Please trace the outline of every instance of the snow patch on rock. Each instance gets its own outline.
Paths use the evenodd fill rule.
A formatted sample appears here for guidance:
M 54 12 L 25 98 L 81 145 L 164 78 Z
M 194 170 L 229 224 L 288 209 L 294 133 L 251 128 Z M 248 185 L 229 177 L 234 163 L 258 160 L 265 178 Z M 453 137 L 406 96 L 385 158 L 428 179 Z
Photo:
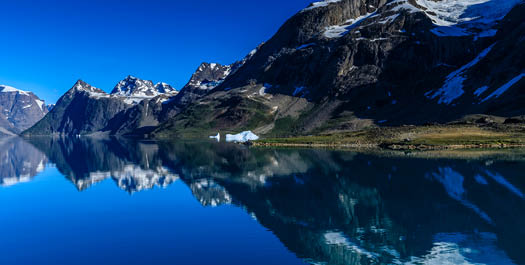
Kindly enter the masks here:
M 525 73 L 521 73 L 521 74 L 515 77 L 508 82 L 497 89 L 492 93 L 488 96 L 481 101 L 484 102 L 492 98 L 497 98 L 507 91 L 507 90 L 523 78 L 525 77 Z
M 146 99 L 150 99 L 162 95 L 169 95 L 173 96 L 178 93 L 175 89 L 166 83 L 161 82 L 154 85 L 152 81 L 147 80 L 143 80 L 139 78 L 132 76 L 128 76 L 123 80 L 118 83 L 112 91 L 111 95 L 123 98 L 127 104 L 136 104 Z
M 0 85 L 0 92 L 2 93 L 6 93 L 13 92 L 22 94 L 27 95 L 29 94 L 29 92 L 18 89 L 10 86 L 4 85 Z
M 356 27 L 362 22 L 376 13 L 374 12 L 372 13 L 368 13 L 359 17 L 347 20 L 346 22 L 340 25 L 337 25 L 326 27 L 324 33 L 323 32 L 324 37 L 329 38 L 337 38 L 341 37 L 345 35 L 352 29 Z
M 441 88 L 436 91 L 432 93 L 432 91 L 426 93 L 427 98 L 434 99 L 439 97 L 438 104 L 451 104 L 455 100 L 464 94 L 463 83 L 466 78 L 464 77 L 465 71 L 475 65 L 487 55 L 490 51 L 494 45 L 492 45 L 484 50 L 473 60 L 447 76 L 444 84 Z
M 417 5 L 421 6 L 423 12 L 428 16 L 437 27 L 431 31 L 438 36 L 459 36 L 476 35 L 476 37 L 486 37 L 493 36 L 495 32 L 494 28 L 495 22 L 503 18 L 520 0 L 496 1 L 498 0 L 443 0 L 439 1 L 427 0 L 416 0 Z
M 339 2 L 342 0 L 325 0 L 323 1 L 315 2 L 310 4 L 308 8 L 303 9 L 303 12 L 309 10 L 316 9 L 316 8 L 328 6 L 330 4 Z

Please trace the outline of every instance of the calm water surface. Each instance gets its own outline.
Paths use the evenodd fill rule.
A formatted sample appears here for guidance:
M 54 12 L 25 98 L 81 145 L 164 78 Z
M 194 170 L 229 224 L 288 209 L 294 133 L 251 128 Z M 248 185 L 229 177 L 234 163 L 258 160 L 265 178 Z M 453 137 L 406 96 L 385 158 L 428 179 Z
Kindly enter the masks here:
M 248 148 L 242 145 L 207 142 L 139 142 L 121 139 L 59 138 L 41 138 L 26 140 L 18 138 L 1 138 L 0 143 L 0 264 L 525 264 L 525 152 L 518 150 L 503 153 L 473 152 L 447 154 L 439 153 L 365 153 L 304 149 L 270 149 Z

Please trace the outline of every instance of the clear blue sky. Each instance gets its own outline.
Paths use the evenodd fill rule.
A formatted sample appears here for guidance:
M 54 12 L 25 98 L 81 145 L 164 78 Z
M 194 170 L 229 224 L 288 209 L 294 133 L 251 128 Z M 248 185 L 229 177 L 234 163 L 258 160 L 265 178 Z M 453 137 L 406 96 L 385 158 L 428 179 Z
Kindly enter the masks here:
M 312 0 L 193 0 L 189 1 L 167 0 L 62 0 L 0 0 L 0 6 L 2 14 L 0 25 L 0 84 L 9 85 L 34 92 L 48 103 L 53 103 L 79 79 L 83 80 L 106 91 L 110 91 L 118 81 L 130 74 L 157 82 L 166 82 L 179 89 L 184 85 L 201 62 L 215 62 L 227 64 L 241 58 L 260 43 L 270 38 L 285 20 L 309 4 Z

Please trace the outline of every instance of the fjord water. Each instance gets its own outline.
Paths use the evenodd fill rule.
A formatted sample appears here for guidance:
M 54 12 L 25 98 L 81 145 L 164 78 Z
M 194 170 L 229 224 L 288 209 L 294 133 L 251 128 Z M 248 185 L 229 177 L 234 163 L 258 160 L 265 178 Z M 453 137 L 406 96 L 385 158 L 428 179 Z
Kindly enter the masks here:
M 328 150 L 249 148 L 243 145 L 208 142 L 141 142 L 122 139 L 60 138 L 2 138 L 0 145 L 0 224 L 3 229 L 0 241 L 0 264 L 325 264 L 525 264 L 525 258 L 525 197 L 525 154 L 519 150 L 496 153 L 481 151 L 448 154 L 444 153 L 400 153 L 333 151 Z

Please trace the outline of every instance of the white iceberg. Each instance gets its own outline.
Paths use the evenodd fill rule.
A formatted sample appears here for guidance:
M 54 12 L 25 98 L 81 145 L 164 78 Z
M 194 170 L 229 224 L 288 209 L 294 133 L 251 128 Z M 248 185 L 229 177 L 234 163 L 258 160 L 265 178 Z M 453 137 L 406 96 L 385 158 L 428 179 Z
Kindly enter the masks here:
M 258 140 L 259 138 L 259 136 L 255 135 L 253 132 L 249 131 L 245 131 L 238 134 L 233 135 L 231 134 L 227 134 L 226 137 L 226 141 L 229 142 L 245 142 L 249 141 Z
M 210 139 L 215 139 L 219 142 L 221 137 L 219 132 L 216 136 L 209 136 Z

